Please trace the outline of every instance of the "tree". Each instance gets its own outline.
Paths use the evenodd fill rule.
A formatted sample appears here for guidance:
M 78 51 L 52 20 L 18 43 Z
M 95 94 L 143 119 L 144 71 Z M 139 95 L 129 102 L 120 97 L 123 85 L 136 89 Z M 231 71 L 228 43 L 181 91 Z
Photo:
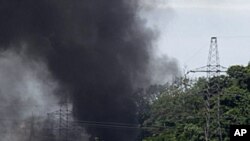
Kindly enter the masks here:
M 216 104 L 218 96 L 220 96 L 220 111 L 221 116 L 220 120 L 222 131 L 223 141 L 229 141 L 229 127 L 233 124 L 250 124 L 250 64 L 246 67 L 237 65 L 230 67 L 227 71 L 227 75 L 223 75 L 212 78 L 208 80 L 201 78 L 187 89 L 181 89 L 184 88 L 180 85 L 173 84 L 168 86 L 156 99 L 149 104 L 149 108 L 147 114 L 147 118 L 144 119 L 143 124 L 144 127 L 156 127 L 147 129 L 148 133 L 144 140 L 147 141 L 197 141 L 204 140 L 204 121 L 205 123 L 204 115 L 205 111 L 204 102 L 204 91 L 208 89 L 207 85 L 214 85 L 211 83 L 215 83 L 219 84 L 219 90 L 215 93 L 211 95 L 211 128 L 214 132 L 211 136 L 211 141 L 219 140 L 216 133 L 217 122 L 214 122 L 217 120 L 216 113 L 217 109 Z

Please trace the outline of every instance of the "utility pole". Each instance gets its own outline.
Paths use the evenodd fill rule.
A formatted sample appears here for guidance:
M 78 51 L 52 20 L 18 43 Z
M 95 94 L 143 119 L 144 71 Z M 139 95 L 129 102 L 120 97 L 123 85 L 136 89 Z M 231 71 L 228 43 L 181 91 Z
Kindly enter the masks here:
M 58 136 L 59 134 L 59 140 L 61 141 L 62 137 L 62 107 L 60 104 L 59 115 L 59 127 L 58 132 L 59 130 Z
M 66 106 L 65 104 L 66 108 L 66 141 L 70 140 L 69 139 L 69 113 L 68 100 L 68 93 L 66 93 Z
M 34 116 L 32 111 L 31 123 L 30 126 L 30 132 L 29 141 L 33 141 L 34 135 L 34 129 L 35 131 L 34 126 Z
M 62 100 L 59 104 L 59 110 L 49 113 L 48 114 L 48 118 L 50 122 L 55 123 L 56 123 L 55 126 L 50 126 L 52 131 L 56 129 L 56 131 L 55 133 L 51 133 L 54 134 L 56 136 L 57 140 L 62 141 L 66 141 L 70 140 L 70 135 L 71 131 L 70 126 L 71 124 L 70 120 L 71 114 L 72 112 L 70 110 L 68 97 L 69 96 L 65 95 L 65 99 Z
M 207 75 L 207 79 L 208 83 L 206 91 L 204 92 L 204 96 L 205 110 L 206 108 L 205 115 L 205 120 L 206 122 L 204 132 L 205 137 L 205 141 L 209 141 L 211 136 L 211 132 L 210 125 L 212 121 L 211 120 L 211 99 L 212 95 L 217 95 L 217 112 L 216 116 L 217 128 L 216 132 L 218 133 L 219 141 L 222 141 L 222 136 L 220 120 L 220 101 L 219 82 L 215 78 L 219 76 L 221 72 L 226 72 L 222 70 L 226 68 L 220 65 L 219 56 L 218 46 L 217 41 L 217 37 L 211 37 L 211 40 L 210 45 L 208 58 L 207 65 L 203 67 L 198 68 L 194 70 L 188 71 L 188 73 L 195 73 L 199 72 L 204 73 L 204 71 Z

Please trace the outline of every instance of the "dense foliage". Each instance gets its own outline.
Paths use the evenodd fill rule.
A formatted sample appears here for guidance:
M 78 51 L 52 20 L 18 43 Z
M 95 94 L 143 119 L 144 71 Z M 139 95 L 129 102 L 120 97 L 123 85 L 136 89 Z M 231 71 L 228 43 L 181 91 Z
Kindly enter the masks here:
M 199 78 L 195 83 L 188 85 L 190 83 L 176 83 L 168 86 L 157 96 L 153 102 L 149 103 L 149 107 L 143 119 L 143 128 L 145 126 L 144 141 L 198 141 L 205 140 L 204 132 L 205 126 L 205 109 L 204 103 L 205 99 L 204 94 L 211 84 L 212 83 L 220 84 L 218 90 L 210 99 L 211 107 L 210 140 L 215 141 L 219 140 L 218 135 L 218 102 L 218 96 L 219 98 L 220 120 L 223 141 L 229 141 L 229 127 L 233 124 L 246 124 L 250 125 L 250 64 L 247 66 L 232 66 L 227 70 L 227 74 L 216 77 L 208 80 L 204 78 Z

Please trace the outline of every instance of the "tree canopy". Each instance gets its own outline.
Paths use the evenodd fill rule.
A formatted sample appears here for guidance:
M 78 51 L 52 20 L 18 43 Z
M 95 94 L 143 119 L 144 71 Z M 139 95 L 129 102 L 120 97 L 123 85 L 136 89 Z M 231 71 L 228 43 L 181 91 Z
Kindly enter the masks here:
M 230 125 L 250 124 L 250 64 L 247 66 L 240 66 L 238 65 L 232 66 L 227 70 L 226 75 L 221 75 L 208 80 L 205 78 L 199 78 L 195 83 L 191 84 L 189 88 L 185 87 L 183 83 L 168 85 L 152 100 L 148 104 L 146 115 L 141 123 L 143 127 L 152 127 L 150 128 L 145 128 L 144 141 L 198 141 L 205 140 L 204 131 L 205 119 L 204 92 L 208 89 L 211 82 L 218 84 L 219 90 L 211 96 L 211 130 L 210 141 L 218 141 L 217 129 L 216 114 L 217 111 L 216 100 L 219 96 L 220 113 L 220 117 L 219 121 L 221 125 L 222 137 L 223 141 L 229 141 L 229 129 Z

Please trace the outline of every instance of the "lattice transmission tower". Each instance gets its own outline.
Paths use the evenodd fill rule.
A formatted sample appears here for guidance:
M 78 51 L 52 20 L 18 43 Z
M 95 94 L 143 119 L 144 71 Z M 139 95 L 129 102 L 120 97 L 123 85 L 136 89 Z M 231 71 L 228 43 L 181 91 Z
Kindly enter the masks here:
M 211 37 L 211 40 L 210 45 L 208 58 L 207 65 L 193 70 L 188 71 L 187 73 L 195 73 L 199 72 L 206 73 L 207 75 L 207 87 L 205 91 L 204 90 L 204 95 L 205 115 L 205 122 L 204 131 L 205 141 L 209 141 L 212 135 L 217 134 L 218 138 L 219 141 L 222 141 L 222 136 L 220 120 L 220 89 L 219 80 L 217 79 L 221 72 L 225 72 L 226 68 L 220 65 L 219 54 L 217 41 L 217 37 Z M 212 121 L 214 124 L 216 121 L 217 126 L 213 134 L 212 132 L 211 125 Z M 212 103 L 211 99 L 215 94 L 217 97 L 216 103 Z M 217 108 L 216 112 L 212 113 L 212 106 Z M 211 118 L 211 114 L 215 114 L 217 118 Z
M 69 102 L 67 94 L 65 98 L 61 103 L 60 101 L 60 105 L 59 109 L 53 112 L 47 113 L 47 125 L 46 129 L 49 131 L 47 136 L 46 137 L 54 141 L 77 141 L 88 140 L 89 136 L 88 134 L 87 136 L 85 129 L 81 126 L 80 122 L 73 118 L 72 106 Z

